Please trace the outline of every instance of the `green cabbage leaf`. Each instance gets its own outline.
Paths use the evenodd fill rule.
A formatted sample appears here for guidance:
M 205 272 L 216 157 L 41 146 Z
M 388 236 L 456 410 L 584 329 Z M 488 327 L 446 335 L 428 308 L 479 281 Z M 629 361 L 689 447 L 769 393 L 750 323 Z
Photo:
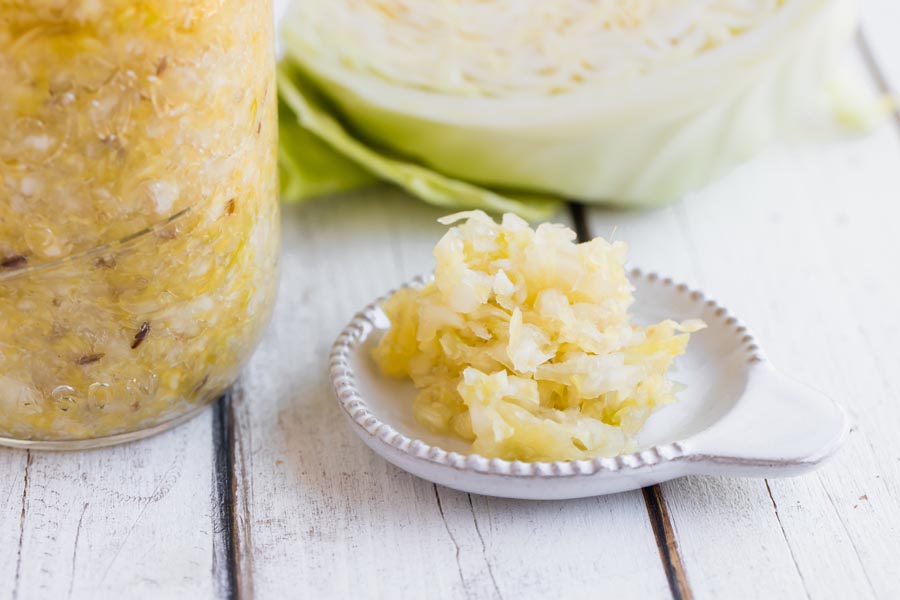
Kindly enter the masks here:
M 552 215 L 559 203 L 558 199 L 537 194 L 509 194 L 498 192 L 447 176 L 388 151 L 381 150 L 358 139 L 340 122 L 323 98 L 288 59 L 279 66 L 278 74 L 280 137 L 279 163 L 283 198 L 290 203 L 321 195 L 340 192 L 372 184 L 379 180 L 394 183 L 422 200 L 441 207 L 482 209 L 497 213 L 514 212 L 530 220 L 540 220 Z

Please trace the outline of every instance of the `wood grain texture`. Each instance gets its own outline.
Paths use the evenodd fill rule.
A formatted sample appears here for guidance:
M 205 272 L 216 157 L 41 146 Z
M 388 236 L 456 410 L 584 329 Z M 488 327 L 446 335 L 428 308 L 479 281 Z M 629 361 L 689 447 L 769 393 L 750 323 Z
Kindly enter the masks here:
M 900 285 L 896 276 L 900 245 L 895 224 L 900 218 L 900 146 L 896 130 L 886 128 L 863 140 L 789 151 L 773 151 L 674 207 L 641 217 L 626 218 L 617 235 L 632 242 L 634 262 L 688 279 L 730 308 L 755 331 L 774 364 L 804 382 L 827 391 L 851 410 L 858 424 L 843 451 L 820 471 L 803 478 L 769 481 L 690 478 L 662 486 L 690 583 L 696 598 L 730 597 L 891 598 L 900 596 L 900 578 L 890 557 L 900 552 L 900 443 L 893 432 L 900 419 L 900 395 L 895 374 L 900 352 L 895 340 L 900 328 Z M 618 214 L 594 214 L 594 227 L 599 231 L 619 220 Z
M 667 586 L 640 493 L 571 502 L 528 503 L 477 497 L 434 486 L 398 470 L 369 451 L 353 434 L 339 411 L 328 384 L 325 361 L 331 343 L 353 313 L 382 292 L 432 267 L 431 249 L 445 229 L 434 222 L 442 212 L 417 203 L 392 191 L 381 189 L 351 197 L 327 199 L 286 210 L 283 281 L 273 327 L 243 378 L 242 400 L 236 401 L 239 458 L 236 513 L 247 521 L 239 526 L 240 547 L 252 557 L 242 562 L 256 598 L 283 597 L 299 590 L 315 598 L 360 597 L 494 598 L 595 597 L 599 590 L 618 598 L 668 597 Z
M 216 596 L 213 574 L 212 461 L 209 412 L 175 430 L 137 443 L 95 451 L 63 453 L 0 450 L 0 597 L 16 600 L 66 598 L 159 598 L 162 592 L 172 597 L 212 598 Z
M 23 523 L 22 518 L 24 504 L 23 497 L 26 484 L 25 478 L 27 465 L 29 460 L 28 453 L 24 451 L 0 451 L 0 598 L 11 598 L 16 588 L 16 574 L 20 567 L 19 548 Z

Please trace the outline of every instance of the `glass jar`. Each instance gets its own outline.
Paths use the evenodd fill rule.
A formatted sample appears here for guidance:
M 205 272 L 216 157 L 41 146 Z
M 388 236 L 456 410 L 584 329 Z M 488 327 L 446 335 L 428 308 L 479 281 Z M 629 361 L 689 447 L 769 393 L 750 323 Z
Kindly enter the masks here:
M 0 444 L 66 449 L 103 445 L 140 438 L 182 421 L 231 385 L 260 337 L 273 305 L 280 237 L 276 166 L 276 106 L 273 27 L 270 0 L 0 0 Z

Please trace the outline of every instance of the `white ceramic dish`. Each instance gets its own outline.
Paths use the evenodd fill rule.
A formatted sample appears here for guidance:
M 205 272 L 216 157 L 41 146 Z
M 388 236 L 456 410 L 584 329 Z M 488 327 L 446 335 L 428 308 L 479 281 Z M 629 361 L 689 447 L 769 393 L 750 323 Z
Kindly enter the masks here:
M 636 288 L 633 312 L 636 323 L 701 317 L 709 327 L 692 337 L 687 353 L 677 359 L 673 378 L 688 385 L 677 402 L 654 413 L 640 433 L 637 452 L 614 457 L 580 461 L 536 462 L 530 463 L 492 459 L 469 453 L 465 442 L 435 435 L 420 426 L 412 416 L 411 405 L 415 392 L 411 383 L 380 376 L 369 352 L 389 323 L 379 307 L 386 297 L 377 300 L 356 315 L 334 344 L 329 365 L 335 393 L 356 434 L 375 452 L 398 467 L 429 481 L 472 493 L 522 499 L 562 499 L 601 495 L 634 489 L 691 474 L 750 476 L 764 477 L 794 475 L 810 470 L 836 451 L 850 428 L 845 412 L 825 396 L 778 373 L 765 358 L 749 331 L 723 308 L 682 284 L 634 269 L 629 275 Z M 421 286 L 427 278 L 419 277 L 406 286 Z

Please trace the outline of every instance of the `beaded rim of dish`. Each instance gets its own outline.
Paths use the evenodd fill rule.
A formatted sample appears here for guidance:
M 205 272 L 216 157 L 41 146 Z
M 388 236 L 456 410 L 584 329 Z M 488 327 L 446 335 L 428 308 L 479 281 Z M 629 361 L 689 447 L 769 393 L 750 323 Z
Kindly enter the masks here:
M 400 452 L 416 458 L 457 469 L 497 475 L 520 477 L 545 477 L 587 475 L 605 472 L 610 473 L 636 470 L 680 459 L 698 459 L 687 454 L 682 443 L 677 441 L 615 456 L 571 461 L 535 462 L 512 461 L 450 451 L 404 435 L 374 415 L 357 387 L 355 375 L 350 361 L 353 350 L 376 329 L 375 320 L 381 305 L 399 289 L 421 287 L 431 280 L 432 275 L 416 277 L 372 302 L 356 315 L 336 339 L 330 354 L 329 368 L 333 390 L 342 408 L 352 421 L 372 437 Z M 767 362 L 751 331 L 714 300 L 705 298 L 705 294 L 671 278 L 633 268 L 628 272 L 631 280 L 642 278 L 649 283 L 671 288 L 700 306 L 706 316 L 719 320 L 736 335 L 739 345 L 747 353 L 747 363 L 752 366 Z

